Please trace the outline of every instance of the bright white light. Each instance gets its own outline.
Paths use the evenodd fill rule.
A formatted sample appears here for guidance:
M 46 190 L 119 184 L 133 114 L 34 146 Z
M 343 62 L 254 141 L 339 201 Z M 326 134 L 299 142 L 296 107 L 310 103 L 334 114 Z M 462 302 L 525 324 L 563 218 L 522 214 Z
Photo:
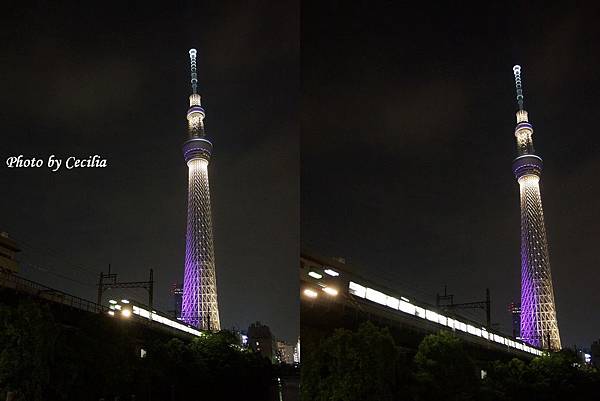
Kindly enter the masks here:
M 476 336 L 481 337 L 481 329 L 475 327 L 471 325 L 467 325 L 467 331 L 468 333 Z
M 133 308 L 133 313 L 141 316 L 142 317 L 149 319 L 151 318 L 151 313 L 148 311 L 142 308 L 140 308 L 134 305 Z
M 335 277 L 339 276 L 339 274 L 338 272 L 331 269 L 325 269 L 324 272 L 329 275 Z
M 433 322 L 437 322 L 438 320 L 438 314 L 435 312 L 430 310 L 426 310 L 425 312 L 425 316 L 427 320 L 429 320 Z
M 121 310 L 122 306 L 118 304 L 117 304 L 113 306 L 115 307 L 114 308 L 118 310 Z
M 526 186 L 530 187 L 534 187 L 538 186 L 539 182 L 539 176 L 532 174 L 527 174 L 522 176 L 518 179 L 518 183 L 519 183 L 521 187 Z
M 307 274 L 310 276 L 316 279 L 321 279 L 322 277 L 322 275 L 316 272 L 312 271 L 311 271 Z
M 517 122 L 517 123 L 524 122 L 528 122 L 528 115 L 527 111 L 524 110 L 520 110 L 516 112 Z
M 111 305 L 110 304 L 109 309 L 114 310 L 116 308 L 115 305 Z
M 387 297 L 387 295 L 381 292 L 374 290 L 370 288 L 367 288 L 366 294 L 366 298 L 371 301 L 375 302 L 382 305 L 386 305 Z
M 415 315 L 415 306 L 403 300 L 402 299 L 400 303 L 398 309 L 403 312 L 407 313 L 411 315 Z
M 131 310 L 129 309 L 124 309 L 121 311 L 121 315 L 125 318 L 129 318 L 131 315 Z
M 398 310 L 399 306 L 400 301 L 396 298 L 389 296 L 388 295 L 386 303 L 388 307 Z
M 333 296 L 337 296 L 338 295 L 338 291 L 336 289 L 329 287 L 324 287 L 322 290 L 329 295 Z
M 157 314 L 149 311 L 143 308 L 133 305 L 133 314 L 135 314 L 155 322 L 166 325 L 175 329 L 197 336 L 202 336 L 201 332 L 193 328 L 187 326 L 178 322 L 168 319 Z
M 410 300 L 404 297 L 401 297 L 401 301 L 402 300 L 406 302 L 410 302 Z
M 363 286 L 354 282 L 350 282 L 349 285 L 349 290 L 350 294 L 363 298 L 367 297 L 366 296 L 366 288 Z
M 122 299 L 121 302 L 125 304 L 129 304 L 129 300 L 125 299 Z
M 305 289 L 303 292 L 305 296 L 312 298 L 316 298 L 318 295 L 319 294 L 315 291 L 310 289 Z
M 424 319 L 425 317 L 425 309 L 421 307 L 417 306 L 415 306 L 415 316 L 419 317 Z
M 200 106 L 201 104 L 201 98 L 199 94 L 191 94 L 189 97 L 189 103 L 190 107 L 193 106 Z
M 189 160 L 187 164 L 189 168 L 189 174 L 190 176 L 198 170 L 208 171 L 208 161 L 204 159 L 200 158 L 195 158 L 197 159 L 193 159 Z
M 111 310 L 112 311 L 108 311 L 108 313 L 110 316 L 114 316 L 115 312 Z
M 112 304 L 116 304 L 118 302 L 112 299 L 108 301 L 110 302 L 108 303 Z

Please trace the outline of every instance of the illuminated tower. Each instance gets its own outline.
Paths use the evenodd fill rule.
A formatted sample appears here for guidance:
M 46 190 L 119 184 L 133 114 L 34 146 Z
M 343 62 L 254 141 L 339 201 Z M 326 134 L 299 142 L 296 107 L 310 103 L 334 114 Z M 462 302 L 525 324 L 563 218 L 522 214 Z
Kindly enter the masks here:
M 201 97 L 197 92 L 196 49 L 190 49 L 192 93 L 189 98 L 190 107 L 187 114 L 189 137 L 183 146 L 183 154 L 188 167 L 188 206 L 184 282 L 183 291 L 181 319 L 187 323 L 204 330 L 220 330 L 220 325 L 217 298 L 217 290 L 212 233 L 211 207 L 208 174 L 208 169 L 212 148 L 211 142 L 206 139 L 204 128 L 205 111 L 201 106 Z
M 517 99 L 519 109 L 516 114 L 517 124 L 515 130 L 517 145 L 517 157 L 513 162 L 513 171 L 518 181 L 520 188 L 521 226 L 521 309 L 520 336 L 523 341 L 538 347 L 559 350 L 561 346 L 556 314 L 549 256 L 539 182 L 543 166 L 542 159 L 534 153 L 532 134 L 534 130 L 528 120 L 528 114 L 523 107 L 523 95 L 521 77 L 521 67 L 517 65 L 513 67 L 516 85 Z

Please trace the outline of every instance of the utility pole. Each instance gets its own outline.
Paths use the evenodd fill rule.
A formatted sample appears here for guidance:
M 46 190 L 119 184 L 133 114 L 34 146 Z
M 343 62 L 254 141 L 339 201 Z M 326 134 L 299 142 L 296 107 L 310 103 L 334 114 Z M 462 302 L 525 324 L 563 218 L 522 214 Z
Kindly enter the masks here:
M 109 269 L 108 274 L 100 273 L 98 288 L 97 304 L 101 304 L 104 292 L 109 289 L 122 288 L 145 288 L 148 292 L 148 305 L 151 309 L 153 306 L 153 286 L 154 282 L 153 277 L 153 268 L 149 270 L 149 281 L 127 282 L 117 282 L 117 273 L 111 273 L 111 267 L 109 263 Z
M 153 285 L 154 281 L 153 278 L 153 270 L 154 269 L 150 268 L 149 273 L 149 283 L 148 281 L 149 286 L 148 290 L 149 296 L 149 305 L 152 309 L 153 305 Z
M 486 288 L 486 299 L 483 301 L 479 301 L 464 303 L 453 303 L 454 295 L 452 294 L 447 294 L 447 289 L 445 284 L 444 289 L 444 295 L 436 294 L 436 306 L 449 309 L 455 308 L 464 309 L 480 309 L 485 310 L 486 314 L 486 325 L 488 329 L 491 329 L 491 301 L 489 288 Z M 449 301 L 449 304 L 442 304 L 441 301 Z
M 441 301 L 449 301 L 450 305 L 454 305 L 453 300 L 454 295 L 452 294 L 447 294 L 447 286 L 445 283 L 444 288 L 444 295 L 442 295 L 436 294 L 436 306 L 440 306 L 441 305 Z
M 490 292 L 489 288 L 486 288 L 486 321 L 488 329 L 491 329 L 491 305 Z

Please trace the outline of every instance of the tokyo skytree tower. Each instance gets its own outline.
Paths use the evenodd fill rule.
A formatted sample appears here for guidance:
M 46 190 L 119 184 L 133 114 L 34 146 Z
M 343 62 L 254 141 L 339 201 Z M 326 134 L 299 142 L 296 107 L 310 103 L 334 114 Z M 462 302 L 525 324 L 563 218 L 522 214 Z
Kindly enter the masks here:
M 521 67 L 517 65 L 513 67 L 519 109 L 516 114 L 517 124 L 515 130 L 515 135 L 517 143 L 517 157 L 513 162 L 512 168 L 520 187 L 521 227 L 521 310 L 520 333 L 521 339 L 527 343 L 537 347 L 555 350 L 562 349 L 557 321 L 549 256 L 539 182 L 543 166 L 542 159 L 534 153 L 532 134 L 534 130 L 528 120 L 528 115 L 523 106 L 523 94 L 521 76 Z
M 205 111 L 201 106 L 201 98 L 197 91 L 196 50 L 192 48 L 189 52 L 191 64 L 191 79 L 192 93 L 189 98 L 190 106 L 187 113 L 189 139 L 183 144 L 183 154 L 188 167 L 188 207 L 184 280 L 181 317 L 183 321 L 202 330 L 220 331 L 220 324 L 217 297 L 217 288 L 213 245 L 211 207 L 208 174 L 208 166 L 212 150 L 212 143 L 206 139 L 204 128 Z

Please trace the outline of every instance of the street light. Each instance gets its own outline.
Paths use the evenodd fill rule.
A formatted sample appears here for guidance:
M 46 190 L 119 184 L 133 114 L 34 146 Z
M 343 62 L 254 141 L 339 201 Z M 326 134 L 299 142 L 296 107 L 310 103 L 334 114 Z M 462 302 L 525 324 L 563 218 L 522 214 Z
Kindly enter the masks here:
M 127 318 L 129 318 L 131 315 L 131 310 L 129 309 L 122 309 L 121 312 L 122 317 Z
M 316 291 L 307 288 L 303 291 L 304 295 L 305 295 L 310 298 L 315 298 L 319 295 L 318 294 Z
M 307 274 L 310 276 L 316 279 L 321 279 L 322 277 L 322 275 L 316 272 L 312 271 L 311 271 Z

